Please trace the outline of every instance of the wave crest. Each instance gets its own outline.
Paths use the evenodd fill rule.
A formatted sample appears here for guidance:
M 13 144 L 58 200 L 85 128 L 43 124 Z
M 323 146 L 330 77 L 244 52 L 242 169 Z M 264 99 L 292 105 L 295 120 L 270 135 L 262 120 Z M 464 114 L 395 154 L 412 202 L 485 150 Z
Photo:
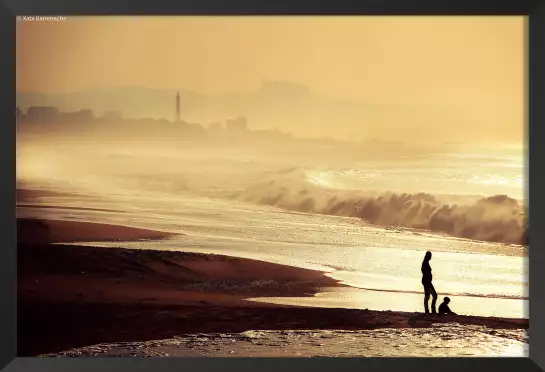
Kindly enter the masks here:
M 288 175 L 284 172 L 275 174 L 274 179 L 266 180 L 236 195 L 237 199 L 258 204 L 268 205 L 301 212 L 343 216 L 360 218 L 371 224 L 419 229 L 442 233 L 461 238 L 510 244 L 528 245 L 526 213 L 523 206 L 517 200 L 505 195 L 499 195 L 464 201 L 448 202 L 446 198 L 426 193 L 404 193 L 384 192 L 380 193 L 327 189 L 305 182 L 304 173 L 294 171 Z

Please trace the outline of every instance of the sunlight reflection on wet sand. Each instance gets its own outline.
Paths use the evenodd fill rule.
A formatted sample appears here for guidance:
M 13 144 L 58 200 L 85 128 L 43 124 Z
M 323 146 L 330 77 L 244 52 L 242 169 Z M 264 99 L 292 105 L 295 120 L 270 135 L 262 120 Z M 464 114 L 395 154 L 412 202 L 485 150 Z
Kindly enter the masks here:
M 249 331 L 242 333 L 221 333 L 184 335 L 170 339 L 142 342 L 117 343 L 96 345 L 72 350 L 49 356 L 164 356 L 181 357 L 185 356 L 250 357 L 307 357 L 318 356 L 341 357 L 397 357 L 401 356 L 422 357 L 527 357 L 529 348 L 526 339 L 527 335 L 525 330 L 493 330 L 480 326 L 462 326 L 455 324 L 437 325 L 427 328 L 384 329 L 353 331 L 332 330 L 270 331 Z
M 249 299 L 250 301 L 288 305 L 333 308 L 345 308 L 379 310 L 391 310 L 407 312 L 423 312 L 423 294 L 390 292 L 358 289 L 352 288 L 328 288 L 312 297 L 263 297 Z M 529 300 L 510 299 L 488 298 L 449 295 L 451 309 L 459 314 L 479 316 L 483 315 L 496 317 L 513 318 L 528 318 L 529 310 Z M 437 301 L 437 307 L 442 301 L 444 296 L 440 295 Z

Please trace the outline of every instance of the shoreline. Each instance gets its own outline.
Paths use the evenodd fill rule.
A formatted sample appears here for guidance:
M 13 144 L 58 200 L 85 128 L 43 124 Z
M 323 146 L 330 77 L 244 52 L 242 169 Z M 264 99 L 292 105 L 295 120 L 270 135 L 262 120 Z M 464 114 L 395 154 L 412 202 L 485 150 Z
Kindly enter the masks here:
M 464 325 L 478 325 L 498 329 L 527 329 L 528 319 L 520 319 L 467 316 L 433 316 L 417 313 L 294 306 L 251 302 L 247 298 L 272 296 L 287 297 L 314 296 L 321 288 L 343 286 L 323 272 L 254 260 L 196 253 L 64 245 L 52 245 L 59 242 L 115 240 L 156 239 L 166 238 L 172 234 L 148 230 L 83 222 L 22 219 L 18 221 L 18 356 L 32 356 L 57 352 L 107 342 L 145 341 L 169 338 L 177 335 L 213 332 L 241 332 L 258 329 L 281 330 L 319 329 L 358 330 L 385 328 L 426 328 L 435 324 L 455 322 Z
M 231 324 L 222 314 L 229 313 L 235 308 L 279 308 L 283 306 L 255 304 L 244 299 L 261 295 L 288 296 L 310 296 L 318 292 L 319 288 L 335 286 L 337 282 L 320 272 L 264 262 L 225 256 L 193 253 L 94 247 L 54 244 L 61 242 L 115 240 L 159 239 L 168 237 L 173 234 L 140 229 L 84 222 L 28 219 L 18 219 L 17 224 L 18 246 L 18 352 L 20 356 L 29 356 L 107 341 L 150 339 L 180 334 L 187 326 L 175 327 L 177 317 L 198 316 L 187 331 L 196 332 L 205 329 L 223 329 Z M 165 322 L 165 312 L 175 311 L 176 315 Z M 200 318 L 203 308 L 208 309 L 205 319 Z M 130 324 L 119 322 L 119 318 L 132 320 Z

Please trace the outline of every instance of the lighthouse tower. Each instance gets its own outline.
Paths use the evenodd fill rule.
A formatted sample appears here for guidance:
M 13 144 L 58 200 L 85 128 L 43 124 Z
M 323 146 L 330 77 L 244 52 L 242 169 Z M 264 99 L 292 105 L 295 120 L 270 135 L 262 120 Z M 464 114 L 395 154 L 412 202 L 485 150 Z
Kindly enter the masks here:
M 175 120 L 176 122 L 180 122 L 180 97 L 179 92 L 177 92 L 176 97 L 175 104 L 176 102 L 176 109 Z

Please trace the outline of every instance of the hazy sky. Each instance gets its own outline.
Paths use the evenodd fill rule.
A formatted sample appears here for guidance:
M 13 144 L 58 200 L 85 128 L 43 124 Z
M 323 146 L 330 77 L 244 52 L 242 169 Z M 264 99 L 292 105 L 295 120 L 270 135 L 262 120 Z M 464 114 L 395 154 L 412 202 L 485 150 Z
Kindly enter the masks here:
M 76 91 L 88 88 L 127 85 L 194 90 L 212 94 L 256 91 L 262 79 L 287 80 L 306 84 L 316 93 L 328 97 L 360 101 L 368 104 L 424 107 L 458 113 L 459 117 L 487 126 L 493 125 L 508 136 L 522 136 L 524 122 L 525 20 L 521 17 L 328 17 L 70 17 L 65 22 L 17 22 L 17 90 L 55 93 Z M 418 120 L 426 120 L 423 110 Z

